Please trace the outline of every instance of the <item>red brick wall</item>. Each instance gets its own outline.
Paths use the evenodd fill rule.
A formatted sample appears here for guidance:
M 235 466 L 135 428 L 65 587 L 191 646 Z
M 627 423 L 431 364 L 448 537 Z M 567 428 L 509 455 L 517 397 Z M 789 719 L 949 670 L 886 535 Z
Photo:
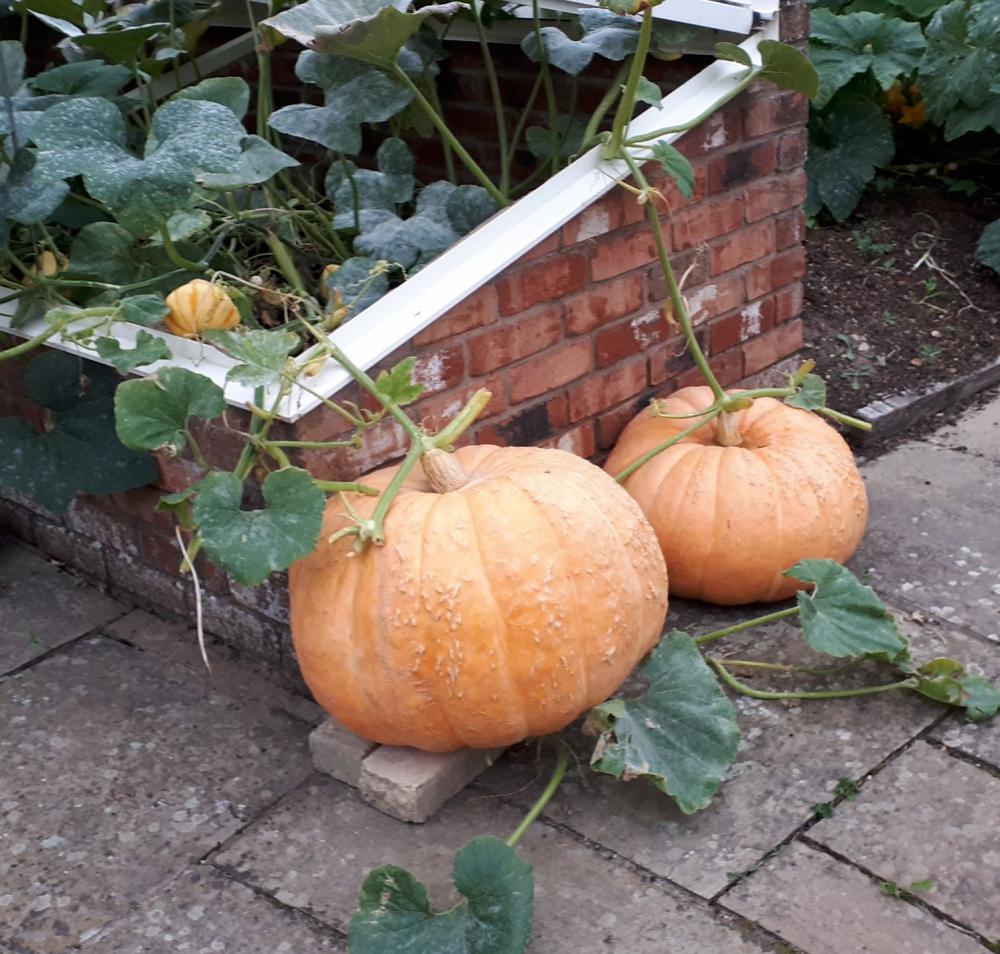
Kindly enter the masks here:
M 487 387 L 494 397 L 466 441 L 555 446 L 595 459 L 605 455 L 626 423 L 650 397 L 700 380 L 671 318 L 651 236 L 632 194 L 616 188 L 386 360 L 386 366 L 412 353 L 426 391 L 413 412 L 431 428 L 448 419 L 478 387 Z M 702 345 L 723 385 L 733 385 L 795 352 L 802 344 L 804 197 L 807 104 L 799 95 L 754 87 L 677 144 L 696 168 L 695 196 L 686 201 L 652 169 L 647 171 L 668 197 L 669 211 L 662 216 L 678 274 L 690 271 L 684 288 Z M 187 460 L 162 460 L 160 485 L 110 497 L 78 499 L 66 516 L 57 519 L 15 494 L 0 495 L 0 527 L 146 606 L 191 616 L 192 588 L 176 576 L 179 556 L 169 520 L 152 510 L 160 492 L 182 490 L 198 475 Z M 206 628 L 239 647 L 291 665 L 286 596 L 281 575 L 254 591 L 238 586 L 202 562 Z M 399 426 L 387 421 L 369 433 L 362 449 L 301 453 L 301 462 L 320 478 L 347 480 L 403 454 L 405 441 Z M 199 439 L 212 463 L 232 467 L 242 444 L 229 427 L 245 430 L 246 413 L 230 409 L 225 419 L 204 424 Z M 329 440 L 344 431 L 341 417 L 321 407 L 294 425 L 281 425 L 282 435 L 307 440 Z M 17 363 L 0 363 L 0 415 L 39 416 L 24 397 Z M 782 12 L 783 37 L 797 41 L 807 35 L 807 7 L 797 0 Z M 339 396 L 363 400 L 353 389 Z

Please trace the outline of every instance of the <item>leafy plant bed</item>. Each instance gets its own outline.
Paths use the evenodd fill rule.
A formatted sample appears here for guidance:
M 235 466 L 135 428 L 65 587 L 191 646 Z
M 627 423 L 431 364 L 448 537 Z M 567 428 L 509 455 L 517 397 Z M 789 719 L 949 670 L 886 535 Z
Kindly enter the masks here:
M 895 407 L 911 407 L 903 423 L 915 423 L 917 403 L 899 397 L 906 394 L 920 397 L 919 409 L 928 415 L 995 382 L 987 370 L 1000 356 L 1000 277 L 973 258 L 982 228 L 998 216 L 1000 201 L 995 194 L 980 192 L 970 198 L 947 190 L 944 185 L 931 184 L 901 185 L 884 194 L 870 193 L 847 224 L 810 230 L 807 237 L 806 311 L 804 317 L 807 353 L 824 366 L 831 402 L 851 413 L 886 399 Z M 890 427 L 859 435 L 866 444 L 889 434 Z

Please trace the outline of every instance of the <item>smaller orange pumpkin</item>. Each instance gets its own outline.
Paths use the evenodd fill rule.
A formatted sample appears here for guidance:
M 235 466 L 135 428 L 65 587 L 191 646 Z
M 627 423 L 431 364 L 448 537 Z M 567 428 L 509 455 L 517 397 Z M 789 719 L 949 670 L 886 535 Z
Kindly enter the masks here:
M 228 293 L 220 286 L 202 279 L 194 279 L 169 294 L 165 300 L 170 311 L 164 320 L 168 332 L 183 337 L 194 337 L 208 329 L 230 330 L 240 323 L 239 311 Z

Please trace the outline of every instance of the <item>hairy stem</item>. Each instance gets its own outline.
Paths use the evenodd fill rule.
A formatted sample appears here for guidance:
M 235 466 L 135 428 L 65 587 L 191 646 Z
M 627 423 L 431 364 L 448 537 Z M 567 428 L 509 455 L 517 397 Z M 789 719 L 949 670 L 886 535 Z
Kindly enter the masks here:
M 720 679 L 733 690 L 754 698 L 766 700 L 801 699 L 812 700 L 856 697 L 903 689 L 915 688 L 920 682 L 915 678 L 909 678 L 894 683 L 850 689 L 811 691 L 775 691 L 757 690 L 736 679 L 716 657 L 706 656 L 706 660 L 717 673 Z
M 512 849 L 535 821 L 551 800 L 563 779 L 567 768 L 567 757 L 564 744 L 558 744 L 556 766 L 548 783 L 542 793 L 514 831 L 505 842 Z
M 611 136 L 606 146 L 605 155 L 610 158 L 616 158 L 623 148 L 626 129 L 634 111 L 638 86 L 643 73 L 651 42 L 653 19 L 651 6 L 647 6 L 644 12 L 638 40 L 637 49 L 631 64 L 625 89 L 617 108 L 613 123 Z
M 179 268 L 201 274 L 207 271 L 205 267 L 182 256 L 176 248 L 166 226 L 160 228 L 160 234 L 163 244 L 163 248 L 171 262 Z
M 558 122 L 560 115 L 555 95 L 555 90 L 546 52 L 541 35 L 539 0 L 532 0 L 532 22 L 537 51 L 540 73 L 546 98 L 552 154 L 551 161 L 551 172 L 554 176 L 558 169 L 561 137 L 559 133 Z
M 381 492 L 373 487 L 356 482 L 328 481 L 314 480 L 314 484 L 322 490 L 329 493 L 350 492 L 358 493 L 369 496 L 378 496 Z
M 704 416 L 694 424 L 665 441 L 655 446 L 635 460 L 614 477 L 615 481 L 620 483 L 654 457 L 671 447 L 699 429 L 719 415 L 721 411 L 716 408 L 705 412 Z
M 508 153 L 507 121 L 494 63 L 476 0 L 471 0 L 470 6 L 486 71 L 495 116 L 501 167 L 501 175 L 499 189 L 505 196 L 509 193 L 510 181 L 510 157 Z
M 800 609 L 797 605 L 748 620 L 722 629 L 716 630 L 695 638 L 696 644 L 704 644 L 765 624 L 794 616 L 799 613 Z
M 625 60 L 589 120 L 583 134 L 581 149 L 586 149 L 588 144 L 596 137 L 599 127 L 605 116 L 621 93 L 621 87 L 627 76 L 634 58 L 630 55 Z

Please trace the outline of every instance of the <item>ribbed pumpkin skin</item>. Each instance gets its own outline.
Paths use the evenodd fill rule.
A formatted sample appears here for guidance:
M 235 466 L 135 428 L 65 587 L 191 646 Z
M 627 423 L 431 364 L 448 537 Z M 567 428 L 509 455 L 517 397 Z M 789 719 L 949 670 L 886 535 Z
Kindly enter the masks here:
M 331 497 L 317 550 L 290 568 L 291 633 L 303 675 L 319 704 L 354 733 L 378 742 L 437 751 L 497 747 L 558 730 L 592 705 L 607 699 L 660 637 L 667 606 L 666 568 L 654 535 L 634 501 L 594 465 L 560 450 L 482 446 L 462 447 L 455 453 L 470 479 L 460 490 L 434 494 L 417 467 L 392 504 L 385 525 L 386 544 L 350 558 L 351 538 L 328 544 L 329 536 L 349 522 L 341 503 Z M 386 468 L 363 478 L 366 484 L 385 489 L 396 468 Z M 371 514 L 376 497 L 353 501 L 360 514 Z
M 714 444 L 717 428 L 714 421 L 649 461 L 624 481 L 624 486 L 639 503 L 656 532 L 667 561 L 671 594 L 726 605 L 780 600 L 792 596 L 798 585 L 782 572 L 806 557 L 846 561 L 858 547 L 867 521 L 867 494 L 849 447 L 837 431 L 814 414 L 763 397 L 739 414 L 743 446 L 724 447 Z M 693 420 L 656 417 L 647 408 L 628 424 L 604 467 L 610 475 L 619 473 L 644 453 L 692 424 Z M 686 414 L 707 408 L 714 400 L 709 387 L 691 387 L 678 390 L 663 402 L 666 413 Z
M 207 329 L 230 330 L 240 323 L 240 315 L 234 303 L 224 289 L 203 279 L 194 279 L 170 293 L 165 299 L 169 312 L 164 321 L 167 330 L 173 334 L 185 337 L 193 337 Z

